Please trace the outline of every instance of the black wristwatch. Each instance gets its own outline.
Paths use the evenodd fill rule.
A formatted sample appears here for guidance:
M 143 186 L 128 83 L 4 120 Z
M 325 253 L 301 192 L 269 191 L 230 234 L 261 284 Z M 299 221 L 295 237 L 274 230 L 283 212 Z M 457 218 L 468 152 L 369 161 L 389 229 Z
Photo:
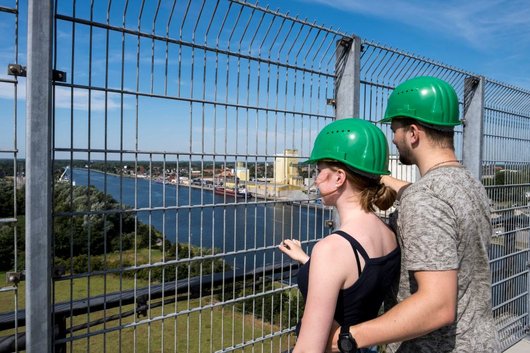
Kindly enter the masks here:
M 357 344 L 357 343 L 350 333 L 349 330 L 349 326 L 341 326 L 341 330 L 339 334 L 338 343 L 338 347 L 341 353 L 351 353 L 356 352 L 358 351 Z

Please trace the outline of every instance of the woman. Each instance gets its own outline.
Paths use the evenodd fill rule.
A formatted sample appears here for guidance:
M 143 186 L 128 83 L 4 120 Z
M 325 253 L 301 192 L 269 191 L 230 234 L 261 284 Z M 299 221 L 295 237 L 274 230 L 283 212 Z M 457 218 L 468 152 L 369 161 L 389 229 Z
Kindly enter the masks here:
M 302 264 L 298 273 L 298 286 L 305 300 L 305 307 L 297 340 L 293 352 L 324 352 L 334 319 L 346 333 L 350 325 L 376 317 L 384 299 L 390 292 L 399 275 L 400 253 L 394 232 L 374 213 L 375 208 L 385 210 L 392 206 L 395 199 L 395 192 L 380 183 L 380 176 L 388 174 L 388 143 L 381 130 L 369 122 L 358 119 L 342 119 L 329 124 L 317 135 L 310 159 L 304 163 L 317 164 L 318 174 L 315 181 L 324 204 L 336 207 L 340 221 L 340 230 L 335 231 L 318 242 L 314 247 L 310 257 L 302 250 L 300 241 L 292 239 L 285 240 L 278 246 L 281 251 Z M 355 345 L 354 338 L 349 340 Z

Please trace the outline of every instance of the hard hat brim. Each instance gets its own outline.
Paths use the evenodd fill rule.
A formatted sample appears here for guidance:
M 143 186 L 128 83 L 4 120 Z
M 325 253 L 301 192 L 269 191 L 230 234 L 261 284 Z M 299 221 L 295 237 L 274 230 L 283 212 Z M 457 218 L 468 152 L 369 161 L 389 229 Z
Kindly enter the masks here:
M 377 122 L 377 123 L 382 124 L 387 124 L 391 123 L 391 121 L 395 118 L 393 117 L 386 117 L 388 118 L 384 118 L 378 121 Z

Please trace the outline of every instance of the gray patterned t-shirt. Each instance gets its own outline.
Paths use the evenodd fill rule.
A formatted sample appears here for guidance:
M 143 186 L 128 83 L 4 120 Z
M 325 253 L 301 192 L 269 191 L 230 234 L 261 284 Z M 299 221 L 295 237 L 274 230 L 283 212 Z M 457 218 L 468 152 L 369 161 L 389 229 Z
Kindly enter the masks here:
M 388 346 L 391 352 L 409 352 L 414 353 L 429 352 L 500 352 L 496 328 L 492 316 L 491 293 L 491 283 L 487 251 L 492 233 L 490 222 L 490 205 L 484 188 L 464 167 L 440 167 L 429 172 L 405 190 L 401 196 L 397 221 L 402 251 L 402 266 L 398 301 L 402 300 L 418 290 L 412 271 L 458 270 L 458 291 L 457 314 L 455 323 L 444 327 L 418 338 Z

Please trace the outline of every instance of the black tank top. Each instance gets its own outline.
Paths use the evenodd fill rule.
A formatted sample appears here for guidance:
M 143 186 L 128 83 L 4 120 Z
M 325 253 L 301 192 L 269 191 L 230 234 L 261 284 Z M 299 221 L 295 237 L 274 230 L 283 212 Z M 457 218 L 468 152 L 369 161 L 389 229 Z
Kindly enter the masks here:
M 358 270 L 360 274 L 358 280 L 350 287 L 339 291 L 334 318 L 341 326 L 345 325 L 349 326 L 372 319 L 377 316 L 384 299 L 390 294 L 395 296 L 395 292 L 399 277 L 400 265 L 400 250 L 399 246 L 387 255 L 376 258 L 370 258 L 363 247 L 352 237 L 342 231 L 339 230 L 334 232 L 350 242 L 356 257 Z M 306 300 L 307 295 L 309 276 L 310 258 L 305 264 L 301 266 L 298 272 L 297 278 L 299 289 Z M 360 264 L 357 252 L 365 259 L 365 265 L 361 272 Z M 296 332 L 298 334 L 300 328 L 298 324 Z

